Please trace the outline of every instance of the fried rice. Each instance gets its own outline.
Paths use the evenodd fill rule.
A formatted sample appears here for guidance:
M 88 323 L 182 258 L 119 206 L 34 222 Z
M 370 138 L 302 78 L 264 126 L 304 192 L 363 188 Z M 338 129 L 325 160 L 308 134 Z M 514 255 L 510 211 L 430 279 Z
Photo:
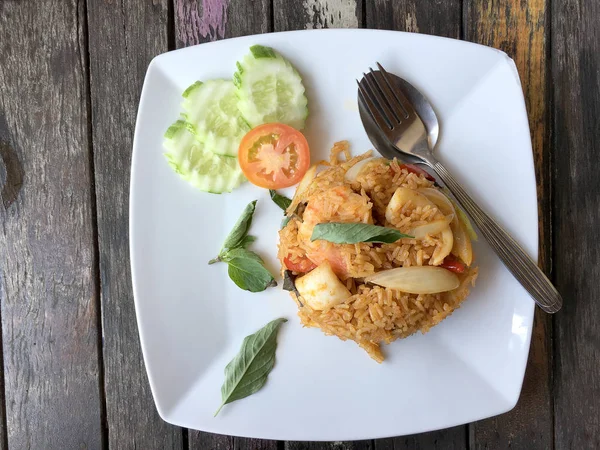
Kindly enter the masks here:
M 294 198 L 295 211 L 288 211 L 289 221 L 279 233 L 280 239 L 278 253 L 283 272 L 288 271 L 292 277 L 300 276 L 325 262 L 329 263 L 337 276 L 349 291 L 349 297 L 342 302 L 323 309 L 314 309 L 295 292 L 290 292 L 299 307 L 298 315 L 304 327 L 319 327 L 325 334 L 356 342 L 376 361 L 381 362 L 385 359 L 380 346 L 420 331 L 424 333 L 447 317 L 465 300 L 477 276 L 477 268 L 472 266 L 457 274 L 459 281 L 458 287 L 450 291 L 431 294 L 413 294 L 365 282 L 363 278 L 384 270 L 403 267 L 432 265 L 442 246 L 442 233 L 425 236 L 421 239 L 403 238 L 391 244 L 373 243 L 339 244 L 323 241 L 310 241 L 310 233 L 316 223 L 339 222 L 345 223 L 360 222 L 395 228 L 405 233 L 440 217 L 440 211 L 433 205 L 415 206 L 408 203 L 402 206 L 398 213 L 386 220 L 386 210 L 396 190 L 401 187 L 410 189 L 439 188 L 423 174 L 396 160 L 373 158 L 366 162 L 355 178 L 348 180 L 345 173 L 354 165 L 370 157 L 370 152 L 351 159 L 347 142 L 343 141 L 335 144 L 329 161 L 319 163 L 325 168 Z

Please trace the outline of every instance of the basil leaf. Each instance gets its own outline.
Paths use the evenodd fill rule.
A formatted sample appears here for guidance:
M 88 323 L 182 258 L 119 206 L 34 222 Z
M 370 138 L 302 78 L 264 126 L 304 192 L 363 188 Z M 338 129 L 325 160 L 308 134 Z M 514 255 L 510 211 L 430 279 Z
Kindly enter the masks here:
M 363 242 L 389 243 L 393 243 L 402 238 L 411 238 L 413 237 L 402 233 L 396 229 L 374 225 L 361 223 L 322 223 L 315 226 L 311 237 L 311 241 L 320 239 L 339 244 L 351 244 Z
M 275 204 L 276 204 L 285 212 L 289 206 L 291 204 L 292 200 L 284 196 L 279 194 L 274 190 L 270 189 L 269 191 L 271 199 L 272 199 Z
M 239 353 L 225 366 L 225 379 L 221 389 L 222 403 L 216 412 L 215 417 L 223 406 L 234 401 L 250 396 L 262 388 L 266 382 L 267 378 L 275 363 L 275 355 L 277 344 L 277 333 L 282 323 L 287 322 L 286 318 L 280 318 L 270 322 L 255 333 L 244 338 Z
M 232 249 L 228 251 L 222 255 L 221 260 L 228 263 L 234 259 L 250 259 L 258 262 L 262 264 L 263 262 L 262 258 L 254 252 L 246 249 L 242 247 L 237 247 L 239 248 Z
M 237 248 L 247 249 L 255 240 L 256 242 L 256 236 L 247 235 L 242 238 L 242 240 L 237 244 Z M 226 251 L 228 250 L 222 250 L 218 256 L 208 261 L 209 266 L 218 262 L 228 261 L 228 255 L 232 250 Z
M 256 237 L 251 235 L 246 235 L 240 242 L 238 247 L 245 249 L 247 249 L 252 243 L 256 241 Z
M 228 263 L 228 273 L 230 278 L 239 288 L 252 292 L 260 292 L 269 287 L 276 286 L 277 284 L 270 272 L 266 269 L 262 260 L 257 254 L 248 250 L 241 248 L 237 248 L 227 252 L 222 259 Z
M 221 251 L 220 256 L 230 249 L 233 249 L 239 246 L 241 242 L 247 234 L 251 224 L 257 201 L 256 200 L 249 203 L 245 208 L 240 217 L 225 240 Z

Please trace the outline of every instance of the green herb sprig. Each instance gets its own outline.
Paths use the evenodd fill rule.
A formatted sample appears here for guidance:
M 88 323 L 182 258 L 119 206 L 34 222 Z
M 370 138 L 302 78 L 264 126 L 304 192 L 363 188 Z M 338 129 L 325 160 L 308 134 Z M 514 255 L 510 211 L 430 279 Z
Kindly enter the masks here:
M 219 262 L 224 262 L 228 264 L 228 273 L 231 280 L 240 288 L 252 292 L 260 292 L 270 287 L 276 286 L 277 284 L 270 272 L 267 270 L 261 257 L 247 248 L 257 239 L 255 237 L 248 234 L 251 224 L 257 201 L 255 200 L 247 205 L 236 223 L 226 238 L 224 243 L 217 257 L 210 260 L 207 264 L 213 264 Z
M 269 191 L 272 201 L 277 205 L 283 210 L 284 214 L 284 218 L 281 223 L 280 229 L 284 229 L 291 219 L 293 214 L 288 216 L 286 212 L 288 208 L 293 201 L 289 198 L 277 193 L 277 191 L 270 189 Z
M 272 189 L 269 190 L 270 196 L 270 197 L 273 201 L 276 204 L 285 212 L 292 202 L 292 200 L 287 197 L 280 194 L 276 191 Z
M 375 243 L 393 243 L 403 238 L 412 238 L 414 237 L 402 233 L 396 229 L 369 224 L 361 223 L 323 223 L 315 225 L 310 241 L 323 240 L 338 244 L 352 244 L 364 242 Z
M 222 402 L 215 414 L 215 416 L 219 413 L 223 406 L 234 401 L 250 396 L 262 388 L 266 382 L 269 374 L 274 367 L 277 344 L 277 336 L 280 326 L 288 319 L 280 318 L 272 321 L 256 332 L 244 338 L 240 351 L 227 365 L 225 369 L 225 379 L 221 389 Z

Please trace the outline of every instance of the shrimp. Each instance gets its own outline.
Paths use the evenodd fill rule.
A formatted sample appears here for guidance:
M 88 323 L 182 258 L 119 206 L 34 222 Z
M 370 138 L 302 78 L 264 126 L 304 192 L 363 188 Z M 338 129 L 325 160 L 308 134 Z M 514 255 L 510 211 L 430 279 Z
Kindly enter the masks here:
M 307 257 L 317 266 L 328 261 L 336 275 L 342 279 L 349 278 L 349 260 L 346 256 L 345 247 L 354 252 L 354 245 L 336 244 L 322 240 L 310 241 L 315 224 L 334 222 L 347 222 L 354 223 L 359 222 L 373 224 L 371 201 L 367 196 L 355 193 L 349 185 L 341 185 L 319 192 L 310 199 L 303 214 L 303 222 L 299 225 L 298 237 L 306 251 Z

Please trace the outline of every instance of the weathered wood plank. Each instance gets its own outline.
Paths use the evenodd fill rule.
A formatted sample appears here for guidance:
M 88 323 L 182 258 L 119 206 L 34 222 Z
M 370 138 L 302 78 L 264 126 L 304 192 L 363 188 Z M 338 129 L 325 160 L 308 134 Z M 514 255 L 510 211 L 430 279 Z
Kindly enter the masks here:
M 501 49 L 514 59 L 518 69 L 525 94 L 533 145 L 538 193 L 539 236 L 539 263 L 549 274 L 551 263 L 550 155 L 549 142 L 550 133 L 547 82 L 547 0 L 524 2 L 518 0 L 486 1 L 468 0 L 467 7 L 466 39 Z M 553 421 L 551 403 L 551 325 L 549 316 L 537 310 L 527 370 L 519 403 L 514 410 L 507 414 L 473 424 L 470 429 L 471 445 L 477 448 L 509 448 L 547 449 L 552 447 Z
M 208 433 L 192 430 L 188 430 L 188 446 L 189 450 L 203 450 L 207 449 L 216 450 L 235 450 L 234 444 L 235 438 L 234 437 Z
M 203 432 L 194 430 L 188 430 L 189 436 L 189 450 L 203 450 L 207 449 L 216 450 L 277 450 L 279 447 L 278 441 L 245 438 L 228 436 Z
M 271 14 L 271 0 L 262 0 L 249 2 L 245 0 L 216 0 L 212 2 L 193 0 L 174 0 L 176 45 L 180 48 L 220 39 L 268 32 L 272 31 Z M 277 450 L 277 441 L 265 441 L 227 436 L 189 430 L 188 441 L 189 449 L 241 450 L 252 449 Z
M 597 121 L 600 116 L 600 35 L 598 31 L 599 4 L 597 0 L 570 0 L 552 3 L 552 76 L 554 113 L 553 118 L 553 183 L 554 241 L 553 254 L 556 284 L 566 300 L 563 309 L 554 317 L 555 355 L 554 387 L 555 443 L 556 449 L 600 448 L 600 342 L 600 329 L 598 322 L 600 311 L 597 288 L 600 277 L 600 248 L 595 244 L 600 237 L 600 179 L 597 168 L 600 151 L 600 128 Z
M 2 161 L 4 172 L 0 172 L 0 198 L 2 202 L 2 206 L 5 210 L 9 208 L 16 199 L 22 186 L 23 178 L 23 169 L 18 157 L 10 141 L 8 126 L 4 117 L 0 117 L 0 160 Z
M 180 48 L 214 40 L 268 32 L 272 31 L 271 16 L 271 0 L 259 0 L 249 2 L 245 0 L 215 0 L 211 2 L 196 0 L 174 0 L 175 10 L 175 30 L 177 47 Z
M 7 426 L 5 386 L 5 369 L 2 333 L 0 333 L 0 356 L 3 356 L 0 360 L 0 450 L 8 450 L 8 437 Z M 2 284 L 0 281 L 0 302 L 4 297 Z M 0 123 L 0 140 L 2 136 L 2 123 Z M 0 325 L 2 322 L 2 317 L 0 313 Z M 5 141 L 4 146 L 9 144 Z M 0 145 L 3 145 L 1 141 Z M 1 116 L 0 120 L 2 120 Z
M 131 284 L 128 248 L 128 203 L 130 160 L 135 121 L 143 78 L 148 64 L 153 56 L 167 50 L 168 42 L 168 0 L 124 2 L 88 0 L 89 54 L 91 81 L 92 132 L 93 138 L 101 287 L 107 421 L 110 448 L 129 449 L 182 449 L 182 431 L 160 420 L 153 402 L 142 358 L 136 322 Z
M 21 163 L 25 174 L 23 188 L 10 207 L 0 210 L 0 284 L 7 432 L 2 441 L 13 449 L 52 449 L 81 448 L 98 449 L 102 447 L 102 409 L 99 385 L 99 353 L 97 319 L 97 293 L 92 190 L 88 138 L 86 98 L 88 94 L 82 2 L 74 0 L 40 2 L 1 2 L 0 7 L 0 115 L 2 145 L 12 147 Z
M 234 450 L 277 450 L 282 443 L 278 443 L 278 441 L 270 440 L 253 439 L 247 438 L 242 438 L 236 437 L 234 443 Z
M 456 38 L 460 38 L 461 22 L 461 0 L 449 0 L 437 2 L 425 2 L 421 0 L 374 0 L 366 2 L 366 28 L 386 29 L 413 32 L 417 32 Z
M 340 442 L 285 442 L 285 450 L 373 450 L 373 440 L 366 440 L 364 441 Z
M 429 2 L 424 2 L 417 0 L 375 0 L 366 2 L 366 28 L 387 29 L 414 32 L 418 32 L 456 38 L 460 37 L 461 25 L 461 0 L 453 0 L 435 3 L 435 7 Z M 445 430 L 391 439 L 375 440 L 375 450 L 420 449 L 464 449 L 467 445 L 467 434 L 465 426 Z
M 280 0 L 273 0 L 274 31 L 283 31 L 322 28 L 357 28 L 362 26 L 363 20 L 362 0 L 304 0 L 300 1 Z
M 403 437 L 399 437 L 392 439 L 375 440 L 375 450 L 462 450 L 466 448 L 466 426 L 460 426 L 452 428 L 428 433 L 419 434 Z M 463 439 L 459 438 L 462 433 Z

